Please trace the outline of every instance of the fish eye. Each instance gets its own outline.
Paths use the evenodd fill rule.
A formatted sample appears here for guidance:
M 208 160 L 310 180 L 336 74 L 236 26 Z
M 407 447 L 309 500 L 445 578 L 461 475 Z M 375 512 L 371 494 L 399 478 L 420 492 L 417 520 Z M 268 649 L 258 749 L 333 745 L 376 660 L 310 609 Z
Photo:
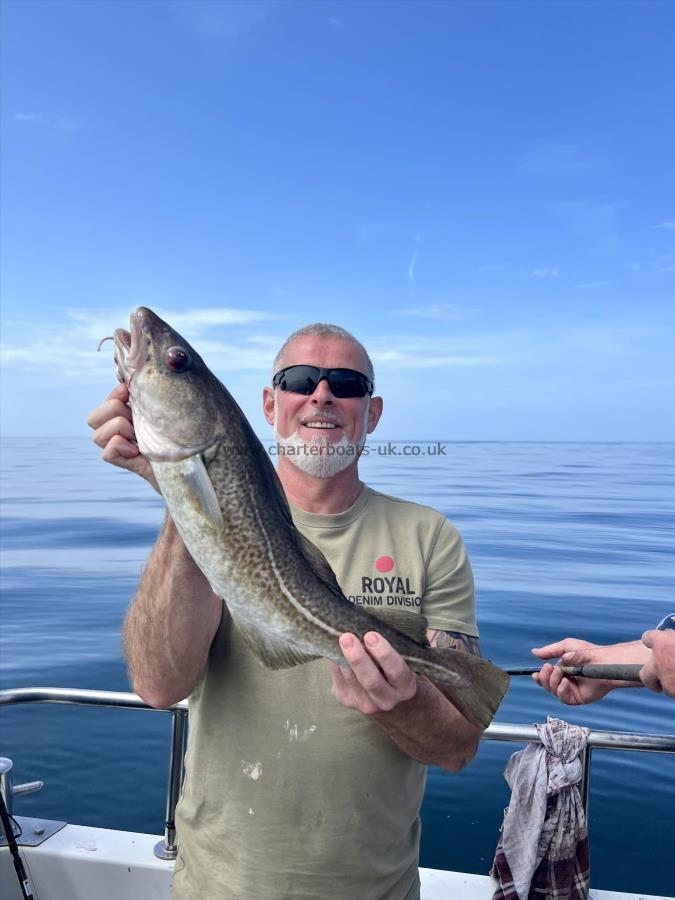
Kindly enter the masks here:
M 166 353 L 165 360 L 167 367 L 172 371 L 178 373 L 184 372 L 191 366 L 192 362 L 190 355 L 183 347 L 176 346 L 168 349 Z

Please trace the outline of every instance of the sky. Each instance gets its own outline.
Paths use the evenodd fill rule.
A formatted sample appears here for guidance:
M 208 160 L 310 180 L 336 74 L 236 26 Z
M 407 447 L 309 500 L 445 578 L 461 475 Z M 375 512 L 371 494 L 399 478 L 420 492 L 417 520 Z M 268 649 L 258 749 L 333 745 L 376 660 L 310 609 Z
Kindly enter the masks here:
M 313 321 L 335 322 L 358 336 L 372 356 L 385 411 L 375 436 L 385 439 L 675 441 L 675 2 L 375 2 L 164 0 L 113 2 L 3 0 L 2 15 L 0 427 L 4 435 L 89 435 L 86 417 L 116 383 L 110 343 L 95 348 L 140 305 L 151 307 L 180 331 L 233 393 L 260 435 L 269 435 L 259 404 L 275 353 L 290 331 Z

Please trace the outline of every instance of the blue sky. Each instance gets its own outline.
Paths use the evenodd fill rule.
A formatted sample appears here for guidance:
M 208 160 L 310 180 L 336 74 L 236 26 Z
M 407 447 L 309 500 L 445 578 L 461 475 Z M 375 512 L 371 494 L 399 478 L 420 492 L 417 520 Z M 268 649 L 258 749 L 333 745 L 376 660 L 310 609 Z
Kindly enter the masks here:
M 98 355 L 95 346 L 139 305 L 149 305 L 182 330 L 240 402 L 259 434 L 268 433 L 258 406 L 272 358 L 288 332 L 310 321 L 334 321 L 353 331 L 370 349 L 385 407 L 378 437 L 459 440 L 675 440 L 675 56 L 672 52 L 675 4 L 650 2 L 277 2 L 38 2 L 2 3 L 2 433 L 86 435 L 85 415 L 115 383 L 110 344 Z

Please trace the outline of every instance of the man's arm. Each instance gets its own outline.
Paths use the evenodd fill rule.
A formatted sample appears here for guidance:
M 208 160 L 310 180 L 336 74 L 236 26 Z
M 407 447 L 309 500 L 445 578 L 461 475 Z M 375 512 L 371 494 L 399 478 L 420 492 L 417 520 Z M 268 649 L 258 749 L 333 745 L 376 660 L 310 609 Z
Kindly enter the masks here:
M 476 753 L 481 730 L 466 720 L 442 693 L 425 677 L 415 675 L 402 658 L 380 634 L 370 632 L 365 635 L 363 644 L 353 635 L 343 635 L 340 639 L 341 648 L 350 667 L 345 669 L 331 662 L 334 696 L 344 705 L 370 716 L 377 725 L 401 751 L 423 763 L 436 765 L 451 771 L 458 771 L 466 766 Z M 478 640 L 462 633 L 428 630 L 427 636 L 432 646 L 460 650 L 480 655 Z
M 188 552 L 172 520 L 167 514 L 164 526 L 152 552 L 125 620 L 123 630 L 124 648 L 133 688 L 149 705 L 159 708 L 168 707 L 188 696 L 199 681 L 205 668 L 210 647 L 223 615 L 224 602 L 215 594 Z

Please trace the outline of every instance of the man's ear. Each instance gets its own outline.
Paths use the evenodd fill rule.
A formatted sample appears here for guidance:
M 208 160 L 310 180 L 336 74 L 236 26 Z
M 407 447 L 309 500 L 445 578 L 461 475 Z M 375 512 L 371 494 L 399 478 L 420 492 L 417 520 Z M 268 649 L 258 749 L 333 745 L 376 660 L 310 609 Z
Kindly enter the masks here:
M 383 411 L 383 398 L 378 396 L 374 397 L 371 397 L 369 405 L 367 423 L 367 433 L 370 434 L 375 430 Z
M 275 422 L 275 402 L 274 389 L 267 387 L 263 388 L 263 412 L 268 423 L 273 426 Z

